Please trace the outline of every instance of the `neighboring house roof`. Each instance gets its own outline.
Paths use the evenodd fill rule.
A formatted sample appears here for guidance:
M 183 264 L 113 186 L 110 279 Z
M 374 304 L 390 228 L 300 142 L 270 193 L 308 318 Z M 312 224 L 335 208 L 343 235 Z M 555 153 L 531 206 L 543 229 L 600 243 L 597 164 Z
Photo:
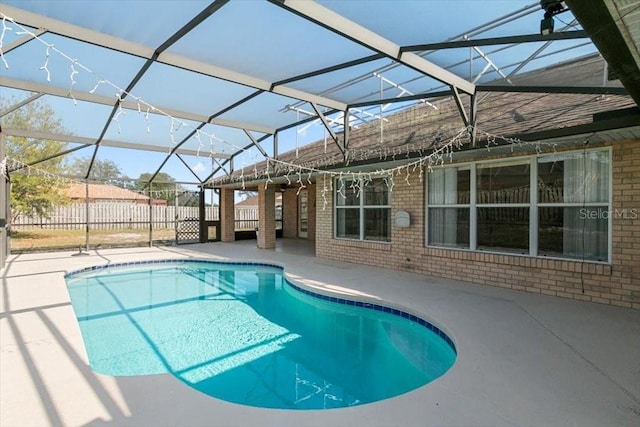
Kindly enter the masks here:
M 554 90 L 541 86 L 540 91 L 520 92 L 507 92 L 493 91 L 488 84 L 484 91 L 478 93 L 478 106 L 476 129 L 494 135 L 513 137 L 531 136 L 541 140 L 546 133 L 560 129 L 595 123 L 598 114 L 629 108 L 638 109 L 631 96 L 594 93 L 563 93 L 562 87 L 577 86 L 594 87 L 603 86 L 603 75 L 606 71 L 605 63 L 599 55 L 591 55 L 575 61 L 555 65 L 528 73 L 512 79 L 515 85 L 542 84 L 553 85 Z M 348 145 L 348 163 L 400 160 L 404 156 L 426 155 L 439 141 L 445 142 L 465 128 L 455 101 L 450 96 L 429 100 L 437 109 L 425 103 L 420 103 L 393 115 L 387 116 L 381 130 L 378 120 L 350 129 Z M 345 167 L 344 157 L 336 145 L 330 138 L 325 147 L 323 140 L 299 148 L 288 152 L 279 155 L 277 160 L 300 166 L 327 169 Z M 269 169 L 269 177 L 288 174 L 292 180 L 304 179 L 307 172 L 272 162 Z M 241 179 L 248 181 L 246 170 L 255 168 L 251 165 L 241 170 L 236 170 L 229 176 L 218 177 L 212 181 L 212 185 L 239 184 Z M 258 182 L 267 178 L 266 161 L 256 164 Z M 621 87 L 619 81 L 606 82 L 607 87 Z M 479 133 L 478 138 L 482 142 L 486 137 Z M 509 85 L 506 80 L 494 84 Z M 462 98 L 463 103 L 468 103 L 468 98 Z M 341 141 L 343 135 L 337 134 Z
M 149 197 L 135 192 L 112 185 L 102 184 L 88 184 L 89 188 L 89 199 L 98 200 L 120 200 L 143 201 L 149 200 Z M 64 190 L 66 196 L 72 199 L 84 199 L 86 194 L 85 184 L 79 183 L 71 183 Z

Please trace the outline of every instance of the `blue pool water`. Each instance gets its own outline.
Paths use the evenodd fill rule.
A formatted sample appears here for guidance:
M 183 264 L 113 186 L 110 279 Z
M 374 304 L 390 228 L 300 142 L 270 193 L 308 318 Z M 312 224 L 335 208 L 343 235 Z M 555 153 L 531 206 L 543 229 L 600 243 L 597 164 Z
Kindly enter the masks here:
M 91 367 L 96 372 L 116 376 L 170 373 L 188 385 L 211 396 L 235 403 L 261 407 L 296 409 L 316 409 L 344 407 L 368 403 L 398 395 L 424 385 L 444 374 L 454 364 L 456 353 L 452 341 L 439 329 L 422 319 L 384 306 L 321 296 L 300 288 L 285 279 L 281 268 L 262 264 L 171 260 L 158 262 L 97 268 L 71 273 L 66 276 L 70 297 L 80 326 Z

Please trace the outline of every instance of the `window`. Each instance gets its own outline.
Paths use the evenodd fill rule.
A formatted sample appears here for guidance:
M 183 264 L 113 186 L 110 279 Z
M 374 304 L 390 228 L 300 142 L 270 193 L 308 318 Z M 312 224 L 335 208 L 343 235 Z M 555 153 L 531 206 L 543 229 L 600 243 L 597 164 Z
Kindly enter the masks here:
M 529 253 L 529 240 L 530 166 L 528 162 L 523 164 L 507 165 L 494 164 L 479 165 L 476 170 L 477 239 L 477 249 L 521 253 Z
M 429 220 L 428 245 L 469 248 L 470 178 L 470 168 L 465 169 L 453 167 L 435 169 L 429 176 L 428 189 L 428 214 Z
M 609 210 L 609 153 L 605 151 L 591 151 L 591 152 L 545 157 L 538 159 L 538 216 L 539 220 L 538 239 L 538 251 L 541 255 L 604 261 L 608 260 Z
M 610 150 L 591 150 L 577 153 L 566 153 L 527 158 L 508 163 L 502 162 L 486 162 L 437 168 L 427 175 L 427 246 L 452 247 L 495 252 L 527 254 L 534 256 L 581 259 L 597 261 L 608 261 L 610 240 Z
M 335 218 L 336 230 L 335 234 L 337 238 L 387 242 L 390 241 L 390 227 L 391 223 L 390 214 L 391 209 L 387 185 L 383 179 L 375 179 L 367 182 L 358 180 L 338 179 L 336 183 L 335 206 L 336 213 Z

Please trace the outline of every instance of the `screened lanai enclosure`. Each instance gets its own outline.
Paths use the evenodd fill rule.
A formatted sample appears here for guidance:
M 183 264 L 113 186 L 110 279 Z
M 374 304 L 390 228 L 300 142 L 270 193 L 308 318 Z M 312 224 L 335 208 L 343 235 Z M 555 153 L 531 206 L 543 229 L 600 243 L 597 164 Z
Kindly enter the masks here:
M 478 150 L 515 141 L 557 140 L 578 134 L 611 139 L 630 136 L 615 130 L 627 127 L 638 133 L 635 113 L 604 116 L 597 122 L 576 103 L 566 103 L 567 96 L 590 95 L 611 101 L 615 108 L 633 108 L 640 100 L 638 77 L 639 6 L 637 1 L 350 1 L 169 1 L 6 1 L 1 2 L 0 65 L 2 189 L 0 207 L 3 260 L 12 244 L 36 251 L 55 230 L 76 238 L 51 245 L 77 247 L 81 252 L 100 245 L 206 242 L 219 239 L 219 188 L 232 184 L 239 194 L 267 185 L 300 190 L 330 169 L 331 177 L 361 174 L 355 166 L 390 174 L 403 159 L 423 158 L 441 149 L 441 142 L 456 140 L 448 149 Z M 535 105 L 549 116 L 526 117 L 519 109 L 532 102 L 523 98 L 496 121 L 493 112 L 505 94 L 533 94 L 545 100 Z M 442 123 L 427 135 L 415 134 L 416 110 L 429 117 L 443 115 Z M 542 72 L 556 65 L 586 60 L 591 64 L 557 80 Z M 311 158 L 299 154 L 313 143 L 319 151 Z M 356 146 L 350 145 L 352 132 L 366 132 Z M 253 223 L 236 227 L 253 237 Z M 583 126 L 570 134 L 561 130 L 568 126 Z M 287 211 L 281 207 L 278 221 L 287 220 Z M 455 116 L 444 115 L 450 105 Z

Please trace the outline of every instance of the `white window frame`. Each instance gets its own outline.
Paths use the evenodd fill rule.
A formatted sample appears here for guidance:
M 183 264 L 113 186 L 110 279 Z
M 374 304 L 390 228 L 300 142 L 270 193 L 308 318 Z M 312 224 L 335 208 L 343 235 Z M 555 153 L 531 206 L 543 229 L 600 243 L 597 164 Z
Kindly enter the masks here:
M 467 207 L 467 205 L 448 205 L 436 204 L 432 205 L 428 204 L 429 174 L 425 180 L 425 225 L 424 230 L 425 246 L 431 248 L 459 250 L 505 255 L 524 256 L 558 260 L 581 261 L 574 258 L 538 254 L 538 235 L 539 231 L 538 214 L 538 208 L 543 207 L 557 206 L 568 207 L 573 206 L 589 208 L 594 207 L 604 208 L 608 213 L 608 252 L 606 261 L 602 261 L 586 259 L 583 261 L 593 263 L 611 263 L 613 246 L 612 237 L 613 176 L 612 151 L 610 146 L 603 148 L 593 148 L 585 150 L 561 152 L 556 154 L 560 157 L 564 154 L 580 154 L 585 155 L 590 152 L 599 151 L 607 151 L 609 160 L 608 197 L 608 202 L 566 203 L 538 203 L 537 181 L 538 177 L 538 160 L 543 157 L 549 157 L 555 155 L 548 153 L 537 155 L 522 156 L 507 160 L 503 159 L 485 160 L 473 162 L 464 162 L 440 166 L 444 168 L 454 167 L 460 169 L 470 168 L 470 202 L 468 206 L 470 210 L 469 239 L 469 248 L 464 248 L 429 244 L 429 209 L 447 207 Z M 477 215 L 478 207 L 505 207 L 529 207 L 529 250 L 527 255 L 510 252 L 478 249 L 477 240 Z M 490 167 L 508 166 L 528 163 L 530 167 L 530 198 L 529 203 L 515 204 L 477 204 L 477 169 L 479 165 Z
M 471 163 L 461 163 L 459 164 L 451 165 L 446 167 L 455 168 L 459 170 L 469 170 L 470 176 L 470 198 L 468 204 L 461 204 L 457 203 L 453 204 L 428 204 L 429 194 L 428 178 L 426 181 L 425 198 L 426 228 L 425 241 L 428 246 L 443 248 L 458 249 L 466 250 L 465 248 L 443 245 L 428 245 L 429 239 L 428 231 L 429 223 L 429 209 L 446 208 L 460 208 L 469 209 L 469 231 L 471 235 L 469 237 L 470 247 L 472 244 L 471 239 L 476 233 L 472 233 L 471 226 L 475 224 L 476 217 L 474 208 L 475 202 L 474 197 L 476 192 L 471 188 L 476 184 L 475 169 L 475 164 Z
M 470 233 L 473 233 L 474 246 L 470 245 L 473 250 L 484 252 L 492 252 L 504 254 L 519 255 L 524 255 L 513 251 L 501 251 L 489 249 L 479 249 L 477 243 L 477 220 L 478 208 L 495 208 L 508 207 L 513 208 L 524 207 L 529 209 L 529 248 L 528 253 L 531 257 L 536 255 L 531 249 L 537 245 L 537 222 L 534 223 L 534 215 L 531 213 L 536 210 L 534 201 L 536 191 L 531 190 L 535 185 L 537 177 L 537 169 L 535 169 L 536 174 L 534 176 L 534 164 L 537 165 L 537 156 L 525 156 L 507 160 L 503 159 L 497 160 L 476 162 L 472 167 L 473 185 L 471 189 L 471 196 L 472 208 L 474 212 L 474 221 L 470 227 Z M 530 178 L 529 183 L 529 193 L 530 195 L 528 203 L 477 203 L 477 172 L 478 166 L 490 168 L 513 166 L 519 166 L 521 165 L 528 165 Z M 536 230 L 536 237 L 534 238 L 532 230 Z M 535 227 L 531 226 L 535 223 Z
M 355 241 L 372 242 L 384 244 L 391 244 L 391 214 L 392 204 L 391 199 L 392 193 L 387 185 L 387 205 L 364 205 L 365 181 L 362 177 L 359 181 L 360 184 L 359 205 L 338 206 L 338 198 L 343 196 L 339 195 L 340 184 L 340 180 L 347 181 L 354 181 L 359 179 L 343 177 L 334 179 L 334 208 L 333 235 L 335 239 Z M 380 240 L 368 240 L 364 238 L 365 228 L 365 216 L 364 214 L 366 209 L 389 209 L 390 232 L 388 241 Z M 347 237 L 342 237 L 338 236 L 338 210 L 345 209 L 359 209 L 359 238 L 356 239 Z M 374 178 L 371 182 L 379 180 L 384 182 L 384 178 Z M 349 187 L 345 182 L 344 189 Z
M 561 160 L 564 155 L 581 154 L 584 156 L 591 152 L 607 152 L 609 162 L 608 175 L 608 198 L 606 202 L 586 202 L 538 203 L 536 199 L 536 216 L 539 208 L 550 207 L 558 207 L 562 208 L 566 207 L 575 208 L 603 208 L 608 212 L 607 223 L 607 258 L 606 263 L 611 263 L 612 251 L 613 247 L 612 242 L 612 235 L 613 199 L 613 187 L 612 189 L 613 182 L 612 151 L 611 147 L 576 151 L 572 151 L 557 153 L 558 160 Z M 543 258 L 564 259 L 577 261 L 577 258 L 565 258 L 548 255 L 539 255 L 537 241 L 538 224 L 536 223 L 536 256 Z M 555 154 L 542 154 L 536 157 L 536 168 L 540 158 L 552 158 Z M 585 262 L 604 262 L 606 261 L 588 260 L 585 259 Z

